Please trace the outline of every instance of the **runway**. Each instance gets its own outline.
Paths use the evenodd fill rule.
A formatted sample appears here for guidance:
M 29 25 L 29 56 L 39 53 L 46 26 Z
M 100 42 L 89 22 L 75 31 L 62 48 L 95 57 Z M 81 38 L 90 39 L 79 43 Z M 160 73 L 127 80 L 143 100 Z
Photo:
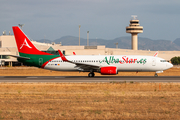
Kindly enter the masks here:
M 64 83 L 77 83 L 100 82 L 180 82 L 180 76 L 161 76 L 157 77 L 151 76 L 98 76 L 90 78 L 91 77 L 81 76 L 0 76 L 0 82 L 28 82 L 32 83 L 37 82 L 46 82 L 51 83 L 49 82 Z

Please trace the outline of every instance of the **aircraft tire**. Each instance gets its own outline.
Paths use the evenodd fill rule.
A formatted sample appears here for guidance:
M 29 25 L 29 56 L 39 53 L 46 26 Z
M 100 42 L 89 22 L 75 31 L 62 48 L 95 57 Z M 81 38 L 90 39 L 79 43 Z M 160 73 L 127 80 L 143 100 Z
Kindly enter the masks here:
M 96 74 L 92 73 L 93 76 L 92 77 L 96 76 L 94 75 Z
M 158 75 L 159 74 L 155 73 L 154 77 L 158 77 Z
M 89 72 L 88 77 L 94 77 L 94 73 L 90 73 Z

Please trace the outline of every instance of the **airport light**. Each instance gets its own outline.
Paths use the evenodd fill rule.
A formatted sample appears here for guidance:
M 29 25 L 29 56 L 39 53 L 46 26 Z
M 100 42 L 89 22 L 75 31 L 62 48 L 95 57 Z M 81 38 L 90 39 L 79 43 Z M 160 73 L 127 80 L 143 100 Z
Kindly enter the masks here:
M 117 50 L 118 46 L 118 43 L 119 42 L 115 43 L 116 47 Z
M 80 45 L 80 29 L 81 25 L 79 25 L 79 47 Z
M 87 46 L 89 46 L 89 31 L 87 31 Z

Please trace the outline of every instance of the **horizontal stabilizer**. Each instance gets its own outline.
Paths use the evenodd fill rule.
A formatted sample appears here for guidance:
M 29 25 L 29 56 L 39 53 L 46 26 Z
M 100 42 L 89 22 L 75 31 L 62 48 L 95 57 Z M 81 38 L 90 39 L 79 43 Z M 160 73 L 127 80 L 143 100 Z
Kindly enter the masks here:
M 7 56 L 15 57 L 15 58 L 28 60 L 31 58 L 25 57 L 17 56 L 13 55 L 9 55 Z

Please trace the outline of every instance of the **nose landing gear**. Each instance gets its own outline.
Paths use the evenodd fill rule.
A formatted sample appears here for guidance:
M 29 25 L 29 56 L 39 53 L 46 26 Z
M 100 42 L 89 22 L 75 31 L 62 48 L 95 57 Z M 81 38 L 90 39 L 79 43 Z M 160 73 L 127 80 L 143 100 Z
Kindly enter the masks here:
M 158 77 L 158 75 L 159 74 L 155 73 L 154 77 Z

